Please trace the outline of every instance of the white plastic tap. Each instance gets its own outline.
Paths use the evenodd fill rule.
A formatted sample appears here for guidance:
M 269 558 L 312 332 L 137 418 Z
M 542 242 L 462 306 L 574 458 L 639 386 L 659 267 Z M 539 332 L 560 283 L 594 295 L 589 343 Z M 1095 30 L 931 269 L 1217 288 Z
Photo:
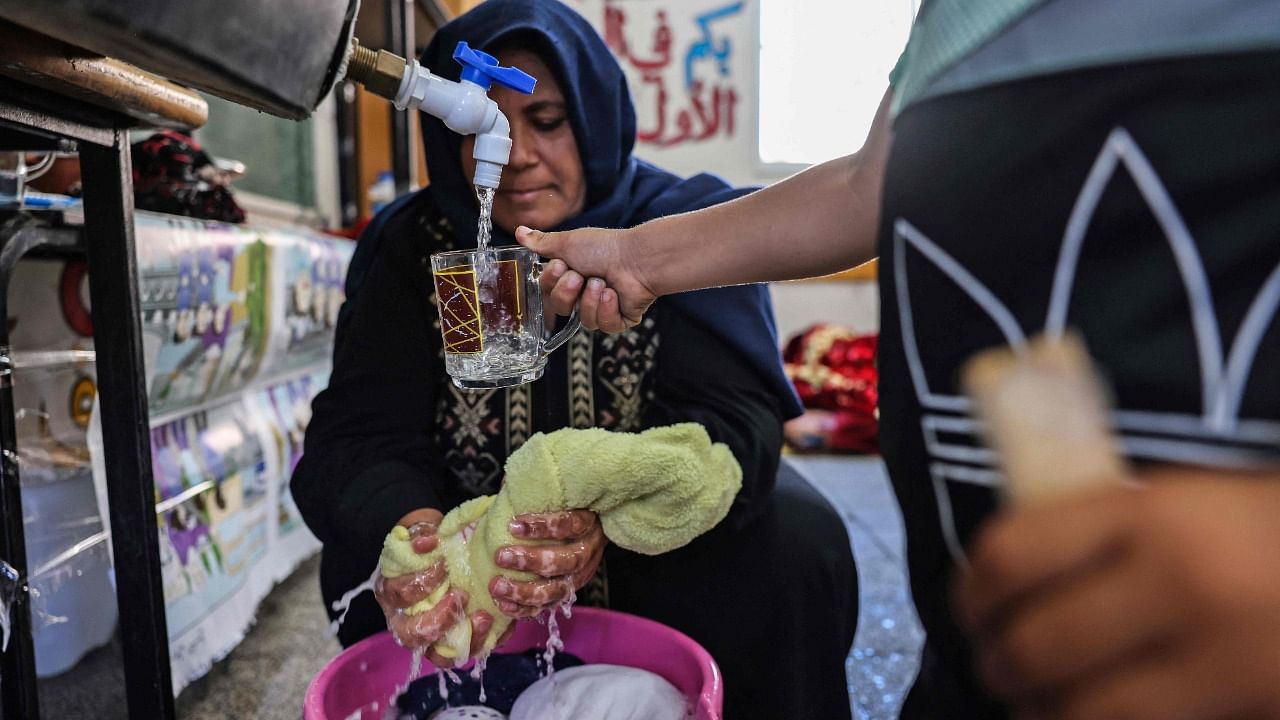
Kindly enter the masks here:
M 413 106 L 442 120 L 447 127 L 459 134 L 476 134 L 473 156 L 476 161 L 474 185 L 497 189 L 503 168 L 509 160 L 511 147 L 510 126 L 507 119 L 487 93 L 493 82 L 524 93 L 532 93 L 536 82 L 534 78 L 514 67 L 500 67 L 495 57 L 468 47 L 466 42 L 459 42 L 453 58 L 463 65 L 461 80 L 456 82 L 435 75 L 414 60 L 407 63 L 400 87 L 393 101 L 396 108 L 402 110 Z

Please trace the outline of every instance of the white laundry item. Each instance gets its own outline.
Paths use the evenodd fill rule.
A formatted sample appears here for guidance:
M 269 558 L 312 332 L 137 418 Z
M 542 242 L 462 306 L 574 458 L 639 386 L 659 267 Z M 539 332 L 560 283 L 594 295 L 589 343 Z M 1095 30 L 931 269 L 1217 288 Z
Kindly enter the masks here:
M 459 706 L 445 709 L 433 716 L 432 720 L 507 720 L 506 716 L 499 712 L 490 708 L 482 706 Z
M 557 671 L 553 677 L 545 677 L 534 683 L 518 697 L 512 708 L 510 720 L 547 720 L 551 719 L 594 720 L 686 720 L 689 716 L 689 708 L 685 697 L 665 679 L 651 672 L 630 667 L 604 664 L 590 664 Z

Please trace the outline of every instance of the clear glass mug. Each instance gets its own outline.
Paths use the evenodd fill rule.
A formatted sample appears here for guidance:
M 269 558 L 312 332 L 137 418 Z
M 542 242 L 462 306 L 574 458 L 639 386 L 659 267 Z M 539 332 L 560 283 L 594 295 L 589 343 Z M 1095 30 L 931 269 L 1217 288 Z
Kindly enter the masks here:
M 456 386 L 470 390 L 492 389 L 532 382 L 542 376 L 548 355 L 566 342 L 581 327 L 576 307 L 564 328 L 548 338 L 544 325 L 541 290 L 538 281 L 543 267 L 535 252 L 519 246 L 491 248 L 492 262 L 486 263 L 478 250 L 435 253 L 431 257 L 447 372 Z

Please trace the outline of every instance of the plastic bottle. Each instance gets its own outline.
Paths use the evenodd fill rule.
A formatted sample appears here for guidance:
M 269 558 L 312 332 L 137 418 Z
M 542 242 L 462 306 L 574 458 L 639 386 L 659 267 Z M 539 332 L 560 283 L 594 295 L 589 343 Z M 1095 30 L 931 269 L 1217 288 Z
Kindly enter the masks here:
M 395 199 L 395 187 L 393 173 L 389 171 L 381 171 L 368 189 L 367 196 L 371 206 L 371 211 L 374 215 Z

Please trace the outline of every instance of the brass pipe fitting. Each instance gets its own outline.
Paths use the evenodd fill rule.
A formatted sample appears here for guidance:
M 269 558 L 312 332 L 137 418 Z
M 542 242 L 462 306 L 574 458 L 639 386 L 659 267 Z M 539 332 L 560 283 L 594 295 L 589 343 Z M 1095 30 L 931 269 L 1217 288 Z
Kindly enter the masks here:
M 372 93 L 394 101 L 401 85 L 408 62 L 406 59 L 384 50 L 375 51 L 360 45 L 358 39 L 353 38 L 347 73 L 348 78 L 362 84 Z

